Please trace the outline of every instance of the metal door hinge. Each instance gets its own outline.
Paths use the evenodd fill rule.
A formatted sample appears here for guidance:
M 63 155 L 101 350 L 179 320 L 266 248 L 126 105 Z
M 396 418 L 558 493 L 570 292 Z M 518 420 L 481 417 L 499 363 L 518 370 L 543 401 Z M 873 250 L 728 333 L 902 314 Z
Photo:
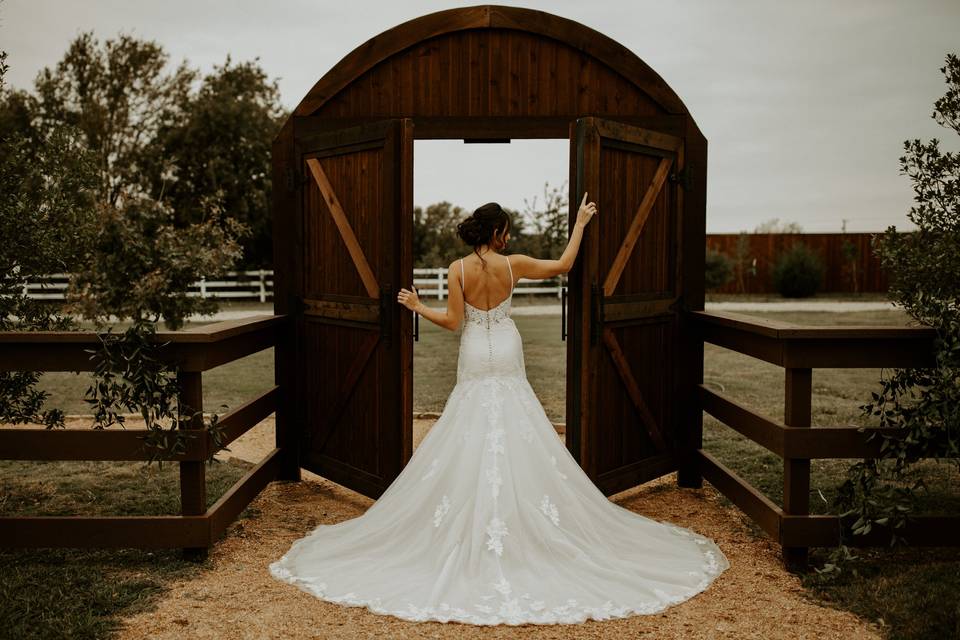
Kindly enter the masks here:
M 671 173 L 668 178 L 671 183 L 678 184 L 687 191 L 692 186 L 692 167 L 685 167 L 676 172 Z

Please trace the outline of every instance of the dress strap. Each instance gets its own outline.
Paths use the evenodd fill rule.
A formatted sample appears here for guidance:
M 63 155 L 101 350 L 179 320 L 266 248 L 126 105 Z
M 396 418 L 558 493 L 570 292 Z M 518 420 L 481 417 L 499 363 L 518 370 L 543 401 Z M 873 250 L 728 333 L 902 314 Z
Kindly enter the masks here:
M 514 286 L 513 276 L 512 272 L 512 268 L 510 262 L 509 256 L 503 256 L 506 258 L 511 281 L 511 288 L 510 292 L 511 296 Z
M 463 258 L 459 259 L 461 270 L 461 289 L 463 290 L 465 287 L 465 273 L 464 271 Z

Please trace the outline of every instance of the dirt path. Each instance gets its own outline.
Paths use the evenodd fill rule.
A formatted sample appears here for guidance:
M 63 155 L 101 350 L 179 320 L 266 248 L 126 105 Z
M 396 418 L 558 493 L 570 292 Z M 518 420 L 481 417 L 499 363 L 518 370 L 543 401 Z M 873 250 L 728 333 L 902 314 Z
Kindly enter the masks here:
M 482 627 L 452 623 L 427 622 L 415 623 L 373 613 L 361 607 L 348 607 L 322 601 L 272 577 L 266 567 L 285 552 L 292 542 L 319 524 L 337 522 L 361 515 L 374 501 L 305 471 L 303 483 L 273 482 L 251 505 L 257 515 L 234 523 L 210 554 L 211 570 L 190 581 L 175 583 L 155 609 L 125 620 L 120 639 L 185 638 L 345 638 L 685 638 L 881 638 L 877 628 L 849 613 L 809 602 L 797 578 L 780 567 L 777 547 L 769 540 L 753 537 L 742 514 L 719 504 L 721 496 L 708 484 L 697 490 L 677 488 L 675 473 L 614 497 L 618 504 L 647 516 L 691 528 L 716 540 L 733 565 L 708 590 L 681 604 L 657 614 L 576 625 L 538 625 Z M 273 445 L 273 421 L 268 419 L 220 454 L 256 461 Z M 433 421 L 415 421 L 415 443 L 419 443 Z

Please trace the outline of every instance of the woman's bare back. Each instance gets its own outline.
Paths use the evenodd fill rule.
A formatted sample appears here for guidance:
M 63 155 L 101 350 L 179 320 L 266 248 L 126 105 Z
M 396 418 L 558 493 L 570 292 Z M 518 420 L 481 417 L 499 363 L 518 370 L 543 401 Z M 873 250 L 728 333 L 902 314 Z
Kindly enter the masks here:
M 485 266 L 475 253 L 461 259 L 462 271 L 462 284 L 464 300 L 473 307 L 485 311 L 493 308 L 504 302 L 510 296 L 514 283 L 512 269 L 509 263 L 509 257 L 491 251 L 484 254 Z

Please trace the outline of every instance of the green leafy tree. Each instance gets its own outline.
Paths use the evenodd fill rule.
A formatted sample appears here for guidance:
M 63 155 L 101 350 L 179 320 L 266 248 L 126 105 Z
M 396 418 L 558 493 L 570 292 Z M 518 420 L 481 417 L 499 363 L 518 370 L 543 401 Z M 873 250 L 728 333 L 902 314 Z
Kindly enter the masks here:
M 960 154 L 941 150 L 937 138 L 926 142 L 916 139 L 904 142 L 905 154 L 900 158 L 901 172 L 911 179 L 915 198 L 907 217 L 918 227 L 915 232 L 901 233 L 893 226 L 872 238 L 872 248 L 891 277 L 890 295 L 917 323 L 935 328 L 935 365 L 927 368 L 894 368 L 888 377 L 881 377 L 879 392 L 872 393 L 872 400 L 860 407 L 864 416 L 878 416 L 881 427 L 905 429 L 906 436 L 898 439 L 880 430 L 874 437 L 881 437 L 881 458 L 864 460 L 853 464 L 833 506 L 845 510 L 842 515 L 856 515 L 853 535 L 869 533 L 875 525 L 887 525 L 893 533 L 892 543 L 907 542 L 900 530 L 917 507 L 916 490 L 926 485 L 911 472 L 915 463 L 927 457 L 950 462 L 960 471 L 960 272 Z M 950 53 L 942 70 L 947 82 L 947 93 L 934 103 L 933 119 L 954 134 L 960 134 L 960 58 Z M 820 573 L 840 572 L 840 562 L 855 558 L 845 544 L 840 544 Z
M 569 234 L 569 215 L 566 182 L 560 187 L 551 188 L 548 182 L 544 182 L 543 204 L 538 207 L 536 195 L 531 202 L 525 199 L 525 208 L 524 215 L 532 225 L 532 231 L 527 235 L 532 239 L 529 243 L 528 252 L 536 257 L 554 259 L 559 257 L 566 246 Z
M 705 288 L 708 290 L 718 289 L 724 286 L 732 280 L 734 276 L 733 269 L 733 262 L 725 253 L 708 248 L 706 252 L 705 263 Z
M 31 129 L 27 118 L 20 125 L 0 128 L 0 239 L 0 331 L 66 330 L 76 328 L 76 322 L 56 307 L 28 297 L 24 292 L 25 284 L 44 274 L 71 270 L 80 263 L 96 224 L 94 205 L 97 180 L 96 162 L 81 140 L 82 132 L 67 126 L 42 133 Z M 48 393 L 37 388 L 41 372 L 0 372 L 0 421 L 11 423 L 43 423 L 49 428 L 64 426 L 62 410 L 44 408 Z M 22 97 L 5 86 L 7 52 L 0 52 L 0 122 L 12 123 L 21 115 Z
M 169 57 L 156 42 L 139 40 L 127 35 L 107 40 L 102 47 L 92 32 L 84 32 L 71 42 L 65 55 L 53 70 L 44 67 L 35 81 L 36 95 L 30 108 L 39 131 L 48 132 L 65 124 L 77 127 L 83 134 L 86 144 L 97 160 L 99 201 L 111 205 L 122 204 L 122 198 L 136 195 L 140 190 L 145 154 L 160 131 L 171 127 L 183 118 L 182 106 L 187 102 L 191 86 L 198 74 L 182 62 L 172 74 L 164 72 Z
M 272 264 L 272 220 L 270 216 L 271 180 L 271 142 L 288 114 L 280 104 L 280 94 L 276 81 L 270 82 L 257 62 L 232 63 L 229 54 L 225 63 L 204 78 L 198 92 L 178 95 L 182 101 L 176 108 L 183 117 L 160 127 L 143 160 L 144 187 L 156 198 L 166 202 L 173 208 L 177 226 L 183 227 L 198 222 L 205 214 L 203 199 L 218 191 L 222 193 L 222 206 L 228 216 L 243 223 L 251 230 L 241 262 L 242 266 L 259 268 Z
M 825 272 L 825 268 L 822 258 L 810 248 L 802 242 L 796 242 L 779 256 L 772 271 L 772 279 L 774 287 L 782 296 L 797 298 L 813 296 L 822 284 Z

